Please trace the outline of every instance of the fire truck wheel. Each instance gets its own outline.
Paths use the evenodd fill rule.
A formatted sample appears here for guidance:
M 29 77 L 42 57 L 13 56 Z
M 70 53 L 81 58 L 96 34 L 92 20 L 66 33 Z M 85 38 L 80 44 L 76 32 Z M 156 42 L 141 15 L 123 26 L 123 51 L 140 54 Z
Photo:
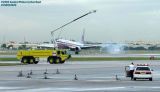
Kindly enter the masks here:
M 52 64 L 54 63 L 54 61 L 53 57 L 49 57 L 48 60 L 49 63 Z
M 30 57 L 29 60 L 29 64 L 34 64 L 35 60 L 35 58 L 34 57 Z
M 59 58 L 54 58 L 54 63 L 57 64 L 61 62 L 61 59 Z
M 34 64 L 38 64 L 39 61 L 34 61 Z
M 64 60 L 65 61 L 60 61 L 61 65 L 62 64 L 66 61 Z
M 28 58 L 27 57 L 23 57 L 21 61 L 21 63 L 26 64 L 28 63 Z

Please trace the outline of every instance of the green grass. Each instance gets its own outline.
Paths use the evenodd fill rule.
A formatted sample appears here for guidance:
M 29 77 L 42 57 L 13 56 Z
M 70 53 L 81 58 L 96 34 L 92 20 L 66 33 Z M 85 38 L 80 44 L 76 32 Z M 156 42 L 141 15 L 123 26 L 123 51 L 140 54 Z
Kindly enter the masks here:
M 71 61 L 119 61 L 132 60 L 149 60 L 149 57 L 74 57 L 68 60 Z M 16 58 L 0 58 L 0 61 L 20 61 Z M 160 58 L 156 58 L 153 60 L 160 60 Z
M 0 53 L 0 55 L 16 55 L 16 53 Z
M 19 65 L 23 65 L 25 64 L 17 63 L 0 63 L 0 66 L 14 66 Z
M 119 61 L 132 60 L 149 60 L 149 58 L 147 57 L 86 57 L 80 58 L 82 57 L 78 58 L 80 57 L 76 58 L 71 58 L 70 61 Z M 160 60 L 160 58 L 156 58 L 153 60 Z
M 16 58 L 0 58 L 0 61 L 20 61 Z

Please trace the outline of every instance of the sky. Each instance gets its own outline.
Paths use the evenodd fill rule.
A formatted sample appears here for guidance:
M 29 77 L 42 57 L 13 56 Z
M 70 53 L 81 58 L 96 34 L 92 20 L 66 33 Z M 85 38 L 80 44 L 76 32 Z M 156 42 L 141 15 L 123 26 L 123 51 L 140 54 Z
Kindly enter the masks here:
M 160 0 L 39 0 L 42 2 L 39 4 L 18 4 L 14 7 L 10 7 L 0 6 L 0 42 L 8 41 L 12 41 L 21 42 L 25 41 L 34 42 L 38 42 L 51 41 L 52 37 L 50 32 L 57 28 L 71 21 L 76 18 L 93 10 L 97 10 L 97 12 L 88 15 L 74 22 L 55 32 L 55 38 L 59 36 L 60 37 L 66 39 L 74 39 L 80 42 L 83 30 L 85 30 L 85 40 L 95 42 L 112 42 L 135 41 L 160 41 Z M 1 2 L 5 0 L 0 0 Z M 27 0 L 30 1 L 32 0 Z

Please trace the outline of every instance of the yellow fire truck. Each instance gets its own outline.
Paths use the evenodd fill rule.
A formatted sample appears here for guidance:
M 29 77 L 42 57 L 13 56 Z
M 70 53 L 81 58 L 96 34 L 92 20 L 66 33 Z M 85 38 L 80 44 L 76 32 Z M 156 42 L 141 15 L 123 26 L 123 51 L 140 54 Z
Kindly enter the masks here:
M 33 64 L 37 64 L 39 62 L 39 58 L 47 58 L 47 62 L 49 62 L 51 64 L 56 64 L 60 63 L 61 64 L 65 62 L 65 60 L 69 59 L 71 56 L 70 54 L 67 54 L 67 52 L 62 50 L 21 50 L 17 52 L 17 58 L 22 62 L 20 63 Z

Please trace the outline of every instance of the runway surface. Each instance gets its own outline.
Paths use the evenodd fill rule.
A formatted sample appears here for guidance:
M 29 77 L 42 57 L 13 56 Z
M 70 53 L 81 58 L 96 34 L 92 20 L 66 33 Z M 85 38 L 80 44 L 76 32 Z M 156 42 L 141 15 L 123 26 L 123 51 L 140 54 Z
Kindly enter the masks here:
M 63 64 L 49 64 L 42 60 L 39 64 L 35 65 L 36 64 L 30 65 L 6 66 L 4 66 L 0 67 L 0 91 L 7 92 L 128 92 L 132 90 L 132 91 L 141 92 L 159 92 L 160 88 L 160 62 L 158 61 L 106 61 L 69 61 Z M 136 64 L 150 64 L 150 67 L 154 70 L 153 73 L 153 81 L 143 80 L 132 81 L 128 78 L 125 77 L 124 66 L 128 65 L 132 62 Z M 27 78 L 27 74 L 31 72 L 31 69 L 33 74 L 34 75 L 30 75 L 31 78 Z M 23 77 L 17 77 L 20 71 L 22 71 Z M 78 80 L 74 80 L 75 76 L 75 73 Z M 49 79 L 44 79 L 45 75 Z M 118 76 L 118 80 L 116 80 L 116 75 Z M 57 68 L 59 73 L 58 75 L 57 73 Z M 47 72 L 47 74 L 44 74 L 44 72 Z

